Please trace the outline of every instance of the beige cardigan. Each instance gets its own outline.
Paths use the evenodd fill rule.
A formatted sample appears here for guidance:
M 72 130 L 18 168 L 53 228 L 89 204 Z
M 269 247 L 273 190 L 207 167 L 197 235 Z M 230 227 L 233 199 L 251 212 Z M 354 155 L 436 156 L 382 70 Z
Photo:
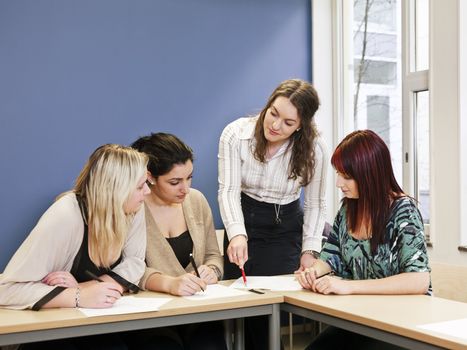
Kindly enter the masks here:
M 70 271 L 75 257 L 82 243 L 84 231 L 84 225 L 79 206 L 74 193 L 69 193 L 54 202 L 42 216 L 32 231 L 13 256 L 0 277 L 0 307 L 6 307 L 16 309 L 22 309 L 31 308 L 34 304 L 57 287 L 43 284 L 40 280 L 52 271 Z M 145 266 L 144 261 L 146 234 L 143 207 L 135 215 L 124 244 L 121 262 L 111 270 L 131 283 L 138 283 L 144 271 Z
M 223 259 L 220 253 L 215 232 L 212 215 L 208 202 L 202 193 L 195 189 L 190 189 L 189 193 L 183 202 L 182 207 L 187 226 L 191 237 L 193 241 L 193 254 L 197 266 L 204 265 L 215 265 L 223 274 Z M 140 282 L 140 287 L 144 289 L 149 276 L 155 273 L 159 273 L 174 276 L 179 276 L 187 272 L 192 272 L 193 268 L 191 264 L 188 265 L 186 271 L 181 265 L 167 240 L 160 231 L 152 215 L 147 206 L 145 206 L 146 210 L 147 243 L 146 260 L 147 267 L 143 277 Z

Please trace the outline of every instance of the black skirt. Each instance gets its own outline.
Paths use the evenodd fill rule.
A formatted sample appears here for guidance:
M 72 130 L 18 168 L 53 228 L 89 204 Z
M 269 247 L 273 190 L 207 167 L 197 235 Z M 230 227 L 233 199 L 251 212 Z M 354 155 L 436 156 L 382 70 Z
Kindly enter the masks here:
M 303 212 L 299 199 L 285 205 L 276 205 L 258 201 L 242 193 L 241 202 L 245 225 L 248 237 L 248 260 L 244 267 L 246 275 L 263 276 L 290 274 L 298 270 L 302 243 Z M 227 254 L 224 254 L 225 272 L 225 279 L 232 279 L 240 277 L 241 273 L 237 265 L 230 263 Z M 224 242 L 224 252 L 228 246 L 228 240 L 225 235 Z

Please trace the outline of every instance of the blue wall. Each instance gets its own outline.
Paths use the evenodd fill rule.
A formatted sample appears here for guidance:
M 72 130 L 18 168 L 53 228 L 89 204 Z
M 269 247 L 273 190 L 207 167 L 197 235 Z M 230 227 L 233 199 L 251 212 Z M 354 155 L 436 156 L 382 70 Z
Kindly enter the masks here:
M 217 151 L 219 135 L 226 124 L 242 115 L 254 113 L 261 109 L 272 90 L 282 80 L 294 77 L 310 79 L 310 0 L 97 0 L 0 0 L 0 182 L 2 186 L 0 201 L 0 272 L 56 195 L 72 187 L 75 178 L 89 155 L 98 145 L 109 142 L 129 144 L 139 136 L 160 131 L 175 133 L 194 149 L 196 155 L 194 186 L 204 192 L 212 207 L 217 228 L 222 226 L 217 203 Z

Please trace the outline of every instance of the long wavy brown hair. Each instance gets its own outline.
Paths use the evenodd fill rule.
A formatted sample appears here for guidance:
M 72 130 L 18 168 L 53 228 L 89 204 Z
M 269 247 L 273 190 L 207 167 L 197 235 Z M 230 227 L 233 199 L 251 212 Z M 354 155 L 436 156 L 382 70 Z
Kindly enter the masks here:
M 292 104 L 296 107 L 301 123 L 301 128 L 290 136 L 291 140 L 289 147 L 292 147 L 292 154 L 289 166 L 289 179 L 294 179 L 301 178 L 301 185 L 305 186 L 310 183 L 314 173 L 315 163 L 314 141 L 318 134 L 313 117 L 318 109 L 320 104 L 318 94 L 312 85 L 305 81 L 298 79 L 291 79 L 282 82 L 273 92 L 269 98 L 267 104 L 260 113 L 255 129 L 256 148 L 254 150 L 254 155 L 257 160 L 261 162 L 265 162 L 268 142 L 264 135 L 264 129 L 263 124 L 267 111 L 278 97 L 281 96 L 288 98 Z

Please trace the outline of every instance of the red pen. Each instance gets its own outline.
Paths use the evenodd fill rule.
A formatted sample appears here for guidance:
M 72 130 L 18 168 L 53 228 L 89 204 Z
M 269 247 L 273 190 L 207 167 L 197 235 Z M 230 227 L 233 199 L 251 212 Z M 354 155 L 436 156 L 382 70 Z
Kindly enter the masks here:
M 247 281 L 245 273 L 243 268 L 240 268 L 242 275 L 243 281 L 246 288 L 247 285 Z

